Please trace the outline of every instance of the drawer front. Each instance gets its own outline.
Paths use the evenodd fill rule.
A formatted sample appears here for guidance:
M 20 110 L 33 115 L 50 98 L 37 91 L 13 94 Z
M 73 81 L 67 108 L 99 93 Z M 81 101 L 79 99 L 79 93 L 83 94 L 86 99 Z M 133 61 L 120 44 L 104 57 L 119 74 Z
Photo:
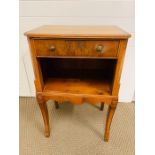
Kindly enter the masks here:
M 37 56 L 77 56 L 102 57 L 117 57 L 117 53 L 118 49 L 119 41 L 95 41 L 89 40 L 91 41 L 85 40 L 56 40 L 36 39 L 38 40 L 34 40 L 34 43 L 36 51 Z
M 79 40 L 79 44 L 77 48 L 80 50 L 77 50 L 76 55 L 80 56 L 80 55 L 84 56 L 97 57 L 117 57 L 117 53 L 118 49 L 119 41 L 82 41 L 80 42 Z
M 38 40 L 34 40 L 34 44 L 37 56 L 65 56 L 69 54 L 70 53 L 66 51 L 68 51 L 67 48 L 67 44 L 65 40 L 48 40 L 44 39 L 42 40 L 38 39 L 40 40 L 36 39 Z

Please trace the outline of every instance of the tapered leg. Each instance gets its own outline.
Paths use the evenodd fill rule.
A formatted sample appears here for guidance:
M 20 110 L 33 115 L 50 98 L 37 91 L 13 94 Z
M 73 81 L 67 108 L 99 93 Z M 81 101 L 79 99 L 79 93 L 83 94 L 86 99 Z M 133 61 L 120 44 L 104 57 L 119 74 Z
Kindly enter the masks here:
M 106 124 L 104 137 L 104 141 L 108 142 L 110 134 L 110 129 L 113 117 L 116 109 L 117 103 L 117 101 L 114 101 L 110 104 L 112 105 L 109 105 L 107 116 Z
M 56 101 L 54 101 L 55 107 L 57 110 L 59 107 L 59 103 Z
M 50 135 L 50 131 L 49 120 L 47 107 L 46 102 L 41 98 L 43 97 L 37 97 L 38 104 L 40 108 L 44 122 L 45 130 L 44 132 L 46 137 L 49 137 Z
M 101 105 L 100 110 L 103 111 L 104 107 L 104 102 L 102 102 Z

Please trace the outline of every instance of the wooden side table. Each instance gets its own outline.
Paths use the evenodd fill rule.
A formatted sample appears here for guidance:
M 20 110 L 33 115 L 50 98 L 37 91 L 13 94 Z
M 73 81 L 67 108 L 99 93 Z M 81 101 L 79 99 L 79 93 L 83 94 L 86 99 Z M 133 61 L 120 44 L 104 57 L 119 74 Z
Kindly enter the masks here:
M 29 45 L 31 50 L 31 54 L 33 66 L 35 77 L 36 96 L 39 106 L 41 110 L 44 122 L 45 128 L 45 136 L 48 137 L 50 136 L 50 129 L 49 125 L 48 112 L 46 102 L 51 99 L 54 100 L 57 107 L 59 102 L 69 101 L 74 104 L 81 104 L 85 102 L 89 102 L 95 104 L 100 102 L 102 105 L 101 110 L 103 107 L 104 103 L 109 105 L 105 130 L 104 138 L 105 142 L 109 140 L 109 136 L 112 119 L 116 109 L 118 100 L 118 95 L 120 84 L 120 80 L 124 57 L 128 39 L 131 35 L 115 26 L 43 26 L 25 33 L 28 39 Z

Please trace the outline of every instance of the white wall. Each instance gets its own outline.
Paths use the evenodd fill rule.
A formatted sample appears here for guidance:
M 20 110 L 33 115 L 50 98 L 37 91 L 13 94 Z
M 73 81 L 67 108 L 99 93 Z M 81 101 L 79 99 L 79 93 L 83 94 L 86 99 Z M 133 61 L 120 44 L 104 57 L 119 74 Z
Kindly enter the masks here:
M 131 33 L 133 37 L 129 41 L 126 54 L 123 71 L 121 79 L 120 97 L 119 101 L 131 102 L 134 94 L 134 1 L 132 0 L 72 0 L 47 0 L 49 1 L 43 0 L 20 0 L 20 48 L 21 58 L 20 63 L 23 63 L 24 71 L 20 72 L 21 77 L 25 77 L 20 79 L 20 84 L 23 84 L 25 89 L 20 89 L 20 96 L 34 96 L 35 92 L 33 81 L 34 77 L 29 52 L 28 44 L 26 38 L 23 34 L 24 32 L 36 27 L 43 25 L 51 24 L 60 25 L 116 25 Z

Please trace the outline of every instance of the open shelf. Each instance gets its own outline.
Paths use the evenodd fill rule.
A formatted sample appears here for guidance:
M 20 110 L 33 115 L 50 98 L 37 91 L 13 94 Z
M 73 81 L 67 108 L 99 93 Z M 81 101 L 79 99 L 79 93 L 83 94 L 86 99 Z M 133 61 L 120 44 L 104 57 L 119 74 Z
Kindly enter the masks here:
M 44 88 L 44 92 L 51 92 L 51 91 L 59 93 L 59 92 L 62 93 L 79 94 L 103 95 L 110 95 L 111 91 L 111 87 L 110 82 L 103 80 L 102 81 L 89 79 L 82 79 L 84 80 L 78 79 L 71 79 L 63 78 L 65 79 L 59 78 L 51 78 L 47 80 L 46 80 Z
M 116 60 L 112 59 L 83 59 L 58 58 L 38 58 L 38 60 L 40 64 L 44 83 L 44 92 L 51 92 L 62 93 L 77 94 L 98 95 L 111 95 L 114 73 L 116 64 Z

